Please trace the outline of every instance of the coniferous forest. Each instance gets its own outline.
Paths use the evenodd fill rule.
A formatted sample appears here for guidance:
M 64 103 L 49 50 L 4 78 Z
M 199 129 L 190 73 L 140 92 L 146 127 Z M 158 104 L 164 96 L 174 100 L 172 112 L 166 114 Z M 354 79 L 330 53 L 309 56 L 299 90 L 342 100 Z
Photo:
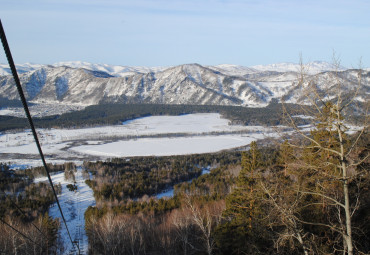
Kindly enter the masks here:
M 109 104 L 91 105 L 82 110 L 73 112 L 39 118 L 34 118 L 35 125 L 40 128 L 75 128 L 102 125 L 118 125 L 125 121 L 141 117 L 153 116 L 170 115 L 174 116 L 178 115 L 196 113 L 220 113 L 224 118 L 229 119 L 232 124 L 253 125 L 278 125 L 283 123 L 283 116 L 282 105 L 272 101 L 268 107 L 252 108 L 233 106 L 203 105 L 175 105 L 153 104 Z M 0 131 L 15 129 L 23 129 L 28 127 L 28 123 L 26 118 L 22 118 L 9 116 L 0 116 Z M 298 107 L 292 103 L 285 106 L 293 113 L 302 114 Z M 4 99 L 0 98 L 0 105 Z M 15 104 L 19 101 L 11 102 Z

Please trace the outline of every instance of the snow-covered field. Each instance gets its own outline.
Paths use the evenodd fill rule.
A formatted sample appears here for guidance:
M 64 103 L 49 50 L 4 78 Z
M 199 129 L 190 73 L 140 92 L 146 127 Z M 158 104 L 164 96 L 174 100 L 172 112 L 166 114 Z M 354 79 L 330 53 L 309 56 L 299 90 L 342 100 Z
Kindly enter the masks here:
M 141 118 L 125 122 L 121 125 L 76 129 L 37 129 L 40 142 L 48 163 L 60 163 L 64 161 L 103 160 L 107 158 L 156 155 L 155 156 L 214 152 L 248 145 L 251 141 L 277 135 L 276 129 L 256 126 L 229 125 L 229 120 L 222 118 L 219 114 L 211 113 L 207 114 L 192 114 L 177 116 L 156 116 Z M 38 152 L 30 130 L 19 132 L 7 132 L 0 135 L 0 161 L 21 165 L 40 165 L 42 161 L 38 160 Z
M 32 117 L 42 117 L 62 114 L 75 111 L 82 110 L 84 109 L 84 106 L 78 105 L 70 105 L 60 104 L 56 105 L 44 104 L 36 104 L 34 105 L 30 105 L 29 108 Z M 9 108 L 0 109 L 0 115 L 4 115 L 18 117 L 26 117 L 23 107 L 7 107 Z
M 204 153 L 222 151 L 220 150 L 230 149 L 247 145 L 253 141 L 263 137 L 263 134 L 254 134 L 250 136 L 236 135 L 204 136 L 171 138 L 146 138 L 135 140 L 121 141 L 98 145 L 86 145 L 73 148 L 72 150 L 81 153 L 86 153 L 91 155 L 113 157 L 151 156 L 153 155 L 158 156 Z

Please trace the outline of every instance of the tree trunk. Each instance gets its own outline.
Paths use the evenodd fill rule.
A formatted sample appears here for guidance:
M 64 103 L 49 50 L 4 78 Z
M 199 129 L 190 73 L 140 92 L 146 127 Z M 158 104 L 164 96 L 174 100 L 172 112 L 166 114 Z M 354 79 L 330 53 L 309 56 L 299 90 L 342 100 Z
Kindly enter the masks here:
M 346 241 L 347 249 L 349 255 L 353 255 L 353 249 L 352 232 L 351 217 L 351 213 L 349 199 L 348 179 L 347 170 L 347 166 L 345 160 L 345 152 L 343 142 L 343 135 L 340 124 L 338 123 L 337 127 L 337 131 L 339 136 L 340 148 L 340 156 L 342 172 L 343 182 L 344 203 L 346 227 L 346 233 L 343 233 L 345 241 Z M 338 115 L 337 121 L 340 121 L 340 113 L 337 108 L 337 117 Z
M 349 201 L 348 181 L 346 178 L 344 181 L 344 191 L 345 207 L 346 227 L 346 232 L 345 239 L 347 246 L 349 255 L 353 255 L 353 250 L 352 235 L 351 216 Z M 345 170 L 344 168 L 343 171 Z

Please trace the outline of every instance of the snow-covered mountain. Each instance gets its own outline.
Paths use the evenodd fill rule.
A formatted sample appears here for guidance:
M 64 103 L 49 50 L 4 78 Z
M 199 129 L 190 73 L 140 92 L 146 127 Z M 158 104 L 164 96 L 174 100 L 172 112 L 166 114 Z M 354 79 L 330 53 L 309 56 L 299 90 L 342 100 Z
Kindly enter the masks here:
M 58 62 L 51 65 L 46 65 L 29 63 L 21 64 L 16 64 L 16 67 L 19 74 L 39 69 L 43 67 L 50 66 L 59 67 L 64 66 L 74 68 L 81 68 L 93 71 L 105 72 L 113 76 L 119 77 L 123 77 L 137 73 L 145 73 L 162 71 L 170 67 L 154 67 L 132 66 L 126 66 L 103 64 L 98 64 L 80 61 L 69 61 L 67 62 Z M 258 65 L 250 67 L 240 66 L 242 65 L 224 64 L 213 66 L 206 66 L 211 69 L 228 75 L 243 76 L 247 74 L 256 73 L 267 71 L 280 72 L 290 72 L 288 71 L 297 72 L 301 68 L 299 64 L 291 63 L 276 63 L 278 64 L 262 65 Z M 311 62 L 305 65 L 305 70 L 311 74 L 315 74 L 326 71 L 333 71 L 337 69 L 335 66 L 329 63 L 320 61 L 314 61 L 316 62 Z M 11 74 L 8 64 L 0 64 L 0 76 L 9 75 Z M 340 72 L 347 69 L 344 67 L 339 67 Z
M 20 77 L 27 99 L 35 103 L 45 103 L 52 104 L 58 102 L 65 104 L 82 105 L 90 105 L 102 103 L 148 103 L 181 104 L 231 105 L 252 106 L 265 106 L 273 99 L 283 99 L 289 102 L 303 102 L 304 98 L 300 97 L 300 87 L 296 87 L 299 74 L 297 70 L 292 70 L 298 66 L 294 64 L 281 64 L 262 67 L 258 66 L 251 68 L 232 65 L 204 66 L 197 64 L 188 64 L 165 68 L 150 68 L 115 66 L 92 64 L 81 62 L 66 62 L 35 68 L 28 72 L 20 73 Z M 315 62 L 310 65 L 315 72 L 309 72 L 315 74 L 314 78 L 320 88 L 331 86 L 332 75 L 331 71 L 320 71 L 330 69 L 329 65 L 323 62 Z M 17 92 L 12 76 L 0 76 L 0 97 L 14 99 L 18 98 Z M 351 86 L 356 82 L 357 73 L 354 69 L 340 72 L 341 83 L 346 85 L 349 91 Z M 369 73 L 364 75 L 363 81 L 365 85 L 363 93 L 359 94 L 358 101 L 368 101 L 369 91 Z
M 169 67 L 145 67 L 125 66 L 102 64 L 98 64 L 79 61 L 70 61 L 68 62 L 58 62 L 51 65 L 46 65 L 29 63 L 21 64 L 16 64 L 16 68 L 18 73 L 20 74 L 39 69 L 43 67 L 62 67 L 62 66 L 74 68 L 81 68 L 93 71 L 100 72 L 104 72 L 117 77 L 122 77 L 130 75 L 137 73 L 157 72 L 165 69 Z M 11 75 L 11 71 L 8 64 L 0 64 L 0 76 Z
M 277 63 L 279 64 L 260 65 L 252 66 L 251 68 L 255 70 L 260 72 L 264 71 L 285 72 L 300 72 L 302 68 L 300 64 L 292 63 Z M 326 62 L 320 61 L 315 61 L 304 65 L 304 72 L 312 75 L 327 71 L 342 71 L 346 70 L 346 68 L 342 66 L 338 67 L 332 64 Z
M 16 64 L 16 68 L 18 73 L 20 74 L 35 70 L 45 66 L 46 65 L 27 63 L 23 64 Z M 11 74 L 11 71 L 8 64 L 0 64 L 0 76 L 9 75 Z
M 244 75 L 258 72 L 258 70 L 248 67 L 246 67 L 238 65 L 224 64 L 220 64 L 222 65 L 213 66 L 209 66 L 207 67 L 216 71 L 221 72 L 228 75 L 235 76 L 244 76 Z
M 73 61 L 69 62 L 59 62 L 52 65 L 56 67 L 64 66 L 74 68 L 82 68 L 93 71 L 105 72 L 113 76 L 119 77 L 123 77 L 131 75 L 137 73 L 143 73 L 156 72 L 161 71 L 167 68 L 168 67 L 144 67 L 126 66 L 122 66 L 103 64 L 95 64 L 86 62 L 76 61 Z

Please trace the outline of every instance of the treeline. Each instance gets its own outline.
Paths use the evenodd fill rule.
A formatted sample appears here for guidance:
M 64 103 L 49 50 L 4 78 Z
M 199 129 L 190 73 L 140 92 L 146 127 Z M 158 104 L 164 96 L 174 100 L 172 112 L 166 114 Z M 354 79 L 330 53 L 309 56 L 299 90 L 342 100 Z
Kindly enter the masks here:
M 128 200 L 122 201 L 118 204 L 112 204 L 107 201 L 103 202 L 99 201 L 99 206 L 91 206 L 86 210 L 85 215 L 84 213 L 86 222 L 88 222 L 92 219 L 101 219 L 105 215 L 111 213 L 116 214 L 125 214 L 134 216 L 138 214 L 145 215 L 149 217 L 155 216 L 156 217 L 163 215 L 169 212 L 174 209 L 179 208 L 181 205 L 180 196 L 175 195 L 175 196 L 168 198 L 155 199 L 154 197 L 149 198 L 149 197 L 139 200 Z
M 63 248 L 57 244 L 57 234 L 60 224 L 58 220 L 55 220 L 48 216 L 48 209 L 55 201 L 53 193 L 50 187 L 47 183 L 33 183 L 33 179 L 31 175 L 25 171 L 11 171 L 7 165 L 0 164 L 0 182 L 1 186 L 0 197 L 0 216 L 2 223 L 0 226 L 1 235 L 0 236 L 0 254 L 46 254 L 51 253 L 55 254 Z M 61 192 L 61 186 L 56 183 L 55 188 L 57 192 Z M 26 238 L 13 230 L 16 229 L 30 238 Z
M 107 104 L 88 106 L 84 110 L 67 113 L 60 115 L 51 116 L 40 118 L 34 118 L 35 126 L 41 128 L 72 128 L 101 125 L 115 125 L 120 124 L 124 121 L 131 120 L 136 118 L 150 116 L 173 115 L 173 116 L 185 114 L 198 113 L 219 113 L 225 118 L 229 119 L 232 124 L 253 125 L 278 125 L 283 123 L 282 106 L 283 105 L 273 102 L 266 107 L 250 108 L 235 106 L 201 105 L 176 105 L 154 104 Z M 28 128 L 28 123 L 26 119 L 22 118 L 7 116 L 0 116 L 0 131 L 15 129 L 21 129 Z M 286 106 L 293 114 L 303 114 L 299 106 L 288 104 Z
M 1 163 L 0 164 L 0 190 L 4 192 L 6 191 L 10 191 L 15 193 L 20 191 L 24 189 L 26 186 L 32 182 L 32 179 L 28 178 L 26 176 L 15 171 L 10 169 L 8 165 Z
M 37 177 L 46 176 L 47 176 L 46 170 L 45 170 L 44 166 L 36 166 L 38 167 L 34 167 L 23 169 L 18 170 L 15 172 L 19 175 L 23 175 L 27 176 L 30 180 L 32 180 Z M 66 162 L 62 164 L 55 164 L 47 163 L 47 168 L 48 166 L 49 173 L 55 173 L 59 172 L 66 171 L 67 173 L 73 170 L 74 172 L 76 169 L 76 165 L 72 162 Z

